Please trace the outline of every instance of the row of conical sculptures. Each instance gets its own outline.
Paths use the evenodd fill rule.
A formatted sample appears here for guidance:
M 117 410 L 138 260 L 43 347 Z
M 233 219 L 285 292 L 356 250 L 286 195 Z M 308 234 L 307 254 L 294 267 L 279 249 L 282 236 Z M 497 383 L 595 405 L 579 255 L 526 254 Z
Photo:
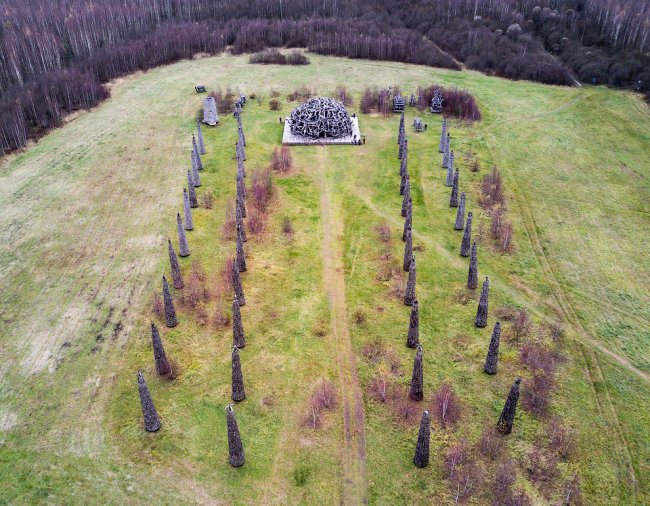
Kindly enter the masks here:
M 236 223 L 237 227 L 236 248 L 236 259 L 231 268 L 231 279 L 234 293 L 232 310 L 233 314 L 233 346 L 231 355 L 232 373 L 232 399 L 236 402 L 244 400 L 246 396 L 239 352 L 246 345 L 240 308 L 246 303 L 240 273 L 246 271 L 246 262 L 243 244 L 246 240 L 243 219 L 246 215 L 245 201 L 246 191 L 244 182 L 245 172 L 243 164 L 245 157 L 245 140 L 240 111 L 236 114 L 238 126 L 238 140 L 236 144 L 237 173 L 236 182 Z M 197 121 L 197 135 L 192 135 L 191 169 L 187 171 L 188 187 L 183 189 L 183 207 L 184 221 L 177 212 L 177 227 L 180 257 L 185 257 L 190 255 L 186 232 L 193 230 L 192 209 L 198 207 L 198 202 L 195 189 L 201 185 L 199 171 L 204 170 L 201 158 L 206 152 L 201 125 Z M 142 372 L 138 371 L 137 378 L 145 430 L 153 433 L 161 428 L 161 422 Z M 244 451 L 232 403 L 226 407 L 226 416 L 230 464 L 236 467 L 244 464 Z M 152 320 L 151 325 L 151 335 L 156 373 L 164 377 L 173 377 L 172 368 L 165 352 L 158 328 Z M 162 287 L 165 322 L 167 327 L 175 327 L 178 322 L 167 278 L 163 274 Z M 170 238 L 167 242 L 172 282 L 175 289 L 183 289 L 184 284 L 178 259 Z
M 404 304 L 412 307 L 406 340 L 407 347 L 416 349 L 409 393 L 411 400 L 419 401 L 423 399 L 423 349 L 419 341 L 419 304 L 415 294 L 416 276 L 416 264 L 413 252 L 413 221 L 411 192 L 408 168 L 408 141 L 405 131 L 403 111 L 400 120 L 398 136 L 398 158 L 400 162 L 400 194 L 402 198 L 401 214 L 405 219 L 402 239 L 405 243 L 403 262 L 403 270 L 408 272 L 407 282 L 404 297 Z M 470 258 L 467 287 L 476 290 L 478 283 L 478 259 L 476 242 L 472 240 L 472 212 L 468 213 L 465 220 L 466 192 L 459 193 L 459 169 L 454 167 L 454 153 L 450 146 L 451 135 L 448 130 L 446 118 L 444 118 L 438 151 L 444 154 L 442 165 L 446 170 L 445 186 L 451 187 L 450 207 L 457 208 L 454 230 L 464 231 L 460 251 L 461 256 Z M 430 433 L 430 413 L 425 410 L 421 418 L 413 463 L 419 467 L 425 467 L 429 461 Z M 512 386 L 497 424 L 498 431 L 505 435 L 511 432 L 514 420 L 519 394 L 520 377 L 516 379 Z M 496 374 L 501 330 L 499 321 L 497 322 L 492 333 L 483 370 L 489 374 Z M 489 280 L 486 276 L 482 288 L 474 324 L 480 328 L 487 327 L 488 316 Z

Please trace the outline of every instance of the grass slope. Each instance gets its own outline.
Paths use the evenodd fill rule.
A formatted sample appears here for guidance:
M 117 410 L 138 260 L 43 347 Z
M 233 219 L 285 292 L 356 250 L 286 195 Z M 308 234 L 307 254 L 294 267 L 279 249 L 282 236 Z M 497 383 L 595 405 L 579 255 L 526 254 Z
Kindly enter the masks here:
M 345 492 L 343 403 L 316 432 L 301 426 L 309 392 L 318 378 L 346 381 L 323 282 L 321 194 L 327 191 L 330 215 L 342 232 L 335 237 L 343 268 L 349 328 L 365 410 L 365 482 L 370 503 L 389 504 L 451 500 L 440 466 L 441 452 L 460 436 L 476 442 L 483 423 L 495 421 L 513 376 L 522 373 L 515 346 L 504 344 L 499 375 L 489 379 L 480 370 L 490 332 L 472 327 L 475 302 L 461 303 L 466 272 L 437 154 L 438 119 L 427 114 L 428 132 L 409 135 L 409 165 L 413 185 L 422 340 L 425 352 L 425 389 L 429 393 L 444 380 L 452 381 L 464 405 L 463 421 L 456 431 L 433 429 L 431 467 L 418 471 L 410 464 L 417 427 L 397 424 L 387 408 L 364 395 L 378 366 L 363 358 L 363 346 L 380 338 L 394 351 L 405 372 L 398 381 L 407 386 L 413 354 L 403 346 L 409 312 L 377 278 L 382 251 L 374 227 L 386 221 L 392 230 L 391 251 L 399 264 L 401 253 L 396 137 L 398 118 L 360 117 L 367 144 L 357 148 L 291 148 L 298 170 L 275 180 L 277 193 L 268 234 L 249 240 L 249 271 L 243 278 L 248 302 L 242 312 L 249 345 L 242 353 L 248 398 L 237 410 L 248 459 L 246 467 L 234 471 L 227 464 L 223 409 L 229 398 L 230 329 L 198 325 L 189 312 L 181 311 L 179 327 L 162 331 L 169 355 L 178 362 L 180 377 L 171 384 L 154 378 L 148 331 L 150 297 L 167 265 L 165 239 L 175 234 L 173 215 L 180 202 L 193 119 L 201 99 L 192 92 L 196 82 L 254 92 L 282 91 L 283 110 L 279 113 L 251 101 L 244 112 L 249 173 L 265 164 L 282 134 L 276 118 L 290 111 L 285 94 L 303 84 L 326 94 L 342 83 L 358 94 L 366 85 L 413 87 L 434 82 L 469 89 L 478 99 L 485 119 L 474 126 L 451 124 L 463 188 L 468 192 L 468 209 L 476 210 L 477 182 L 493 163 L 501 167 L 507 180 L 510 218 L 515 222 L 515 254 L 506 256 L 481 247 L 479 272 L 492 280 L 491 308 L 507 304 L 529 308 L 538 324 L 563 317 L 568 322 L 567 354 L 552 406 L 580 434 L 576 456 L 560 466 L 563 476 L 579 471 L 587 504 L 643 504 L 648 498 L 649 356 L 648 237 L 650 112 L 637 96 L 598 88 L 560 88 L 416 66 L 309 56 L 313 65 L 297 68 L 248 65 L 246 57 L 225 56 L 182 62 L 114 83 L 111 100 L 49 135 L 23 153 L 4 159 L 0 171 L 0 403 L 2 500 L 16 504 L 144 501 L 336 503 Z M 225 203 L 233 191 L 235 130 L 233 117 L 224 117 L 218 128 L 207 129 L 202 192 L 210 188 L 216 196 L 214 210 L 198 209 L 189 238 L 193 256 L 182 261 L 184 271 L 198 258 L 214 280 L 232 246 L 220 239 Z M 154 436 L 142 432 L 135 382 L 135 370 L 143 368 L 165 426 Z M 520 459 L 543 428 L 538 420 L 521 410 L 507 449 Z M 284 217 L 292 219 L 296 233 L 289 243 L 279 231 Z M 518 481 L 541 505 L 547 502 L 519 471 Z M 467 171 L 470 154 L 482 162 L 481 174 Z M 474 228 L 488 221 L 479 213 Z M 366 322 L 353 323 L 360 310 Z

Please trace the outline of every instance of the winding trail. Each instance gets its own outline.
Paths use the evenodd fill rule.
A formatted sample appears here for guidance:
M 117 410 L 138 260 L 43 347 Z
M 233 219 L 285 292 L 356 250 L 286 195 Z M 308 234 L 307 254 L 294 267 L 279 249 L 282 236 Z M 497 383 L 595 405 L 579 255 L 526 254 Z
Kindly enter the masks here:
M 332 198 L 326 173 L 328 165 L 327 147 L 317 147 L 319 160 L 317 172 L 318 185 L 320 190 L 320 208 L 322 232 L 323 287 L 328 299 L 330 311 L 330 324 L 336 348 L 344 426 L 344 441 L 342 458 L 343 468 L 343 476 L 341 505 L 367 504 L 367 477 L 365 443 L 365 425 L 362 395 L 357 372 L 356 362 L 348 326 L 343 256 L 340 240 L 343 235 L 342 224 L 338 207 Z

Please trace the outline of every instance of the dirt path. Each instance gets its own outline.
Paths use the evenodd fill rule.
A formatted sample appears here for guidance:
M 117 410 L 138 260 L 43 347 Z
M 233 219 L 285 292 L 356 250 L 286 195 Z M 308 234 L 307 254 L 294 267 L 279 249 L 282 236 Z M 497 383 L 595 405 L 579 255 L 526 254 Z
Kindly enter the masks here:
M 341 503 L 347 505 L 367 503 L 367 473 L 366 468 L 364 411 L 361 390 L 357 373 L 356 363 L 348 327 L 343 258 L 342 248 L 340 243 L 343 233 L 339 211 L 332 199 L 326 173 L 328 165 L 326 147 L 319 147 L 318 179 L 320 198 L 321 224 L 323 231 L 321 254 L 323 261 L 323 287 L 328 298 L 330 309 L 331 330 L 337 350 L 337 359 L 344 424 L 343 467 L 343 478 Z

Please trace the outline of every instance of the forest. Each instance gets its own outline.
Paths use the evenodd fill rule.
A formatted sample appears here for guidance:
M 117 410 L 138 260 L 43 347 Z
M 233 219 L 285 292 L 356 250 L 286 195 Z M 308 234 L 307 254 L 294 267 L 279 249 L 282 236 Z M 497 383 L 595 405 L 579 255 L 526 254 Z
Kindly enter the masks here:
M 5 0 L 1 2 L 0 45 L 0 154 L 26 145 L 27 141 L 60 124 L 67 113 L 94 106 L 109 95 L 102 83 L 124 75 L 204 53 L 215 54 L 229 48 L 234 53 L 257 52 L 269 47 L 305 47 L 318 54 L 403 62 L 455 69 L 464 67 L 515 80 L 524 79 L 550 84 L 571 85 L 577 82 L 627 88 L 646 93 L 650 93 L 649 6 L 646 0 L 436 0 L 410 1 L 364 0 L 258 0 L 254 1 L 162 0 L 141 0 L 127 3 L 99 0 L 91 3 L 80 0 Z

